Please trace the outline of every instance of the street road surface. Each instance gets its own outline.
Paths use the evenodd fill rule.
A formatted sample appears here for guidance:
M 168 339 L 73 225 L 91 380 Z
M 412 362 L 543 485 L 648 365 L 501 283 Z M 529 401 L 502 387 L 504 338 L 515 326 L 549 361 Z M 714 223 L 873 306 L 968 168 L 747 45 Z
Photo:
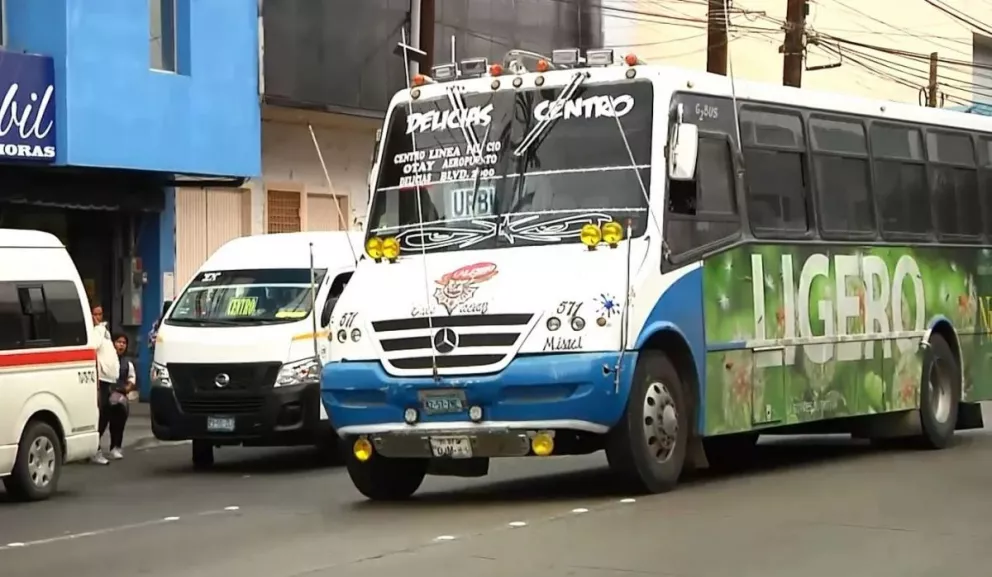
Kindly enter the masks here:
M 364 502 L 340 468 L 314 466 L 315 454 L 308 450 L 221 450 L 215 472 L 193 473 L 186 446 L 129 453 L 126 460 L 108 467 L 83 465 L 67 468 L 58 498 L 27 505 L 8 503 L 0 491 L 0 577 L 349 577 L 462 575 L 476 577 L 603 577 L 607 576 L 730 577 L 892 577 L 988 575 L 992 565 L 992 431 L 961 433 L 954 448 L 940 452 L 878 451 L 844 438 L 763 440 L 758 462 L 749 470 L 727 475 L 698 475 L 670 494 L 630 499 L 611 482 L 602 454 L 578 459 L 494 460 L 491 477 L 480 479 L 429 478 L 415 501 L 401 505 Z

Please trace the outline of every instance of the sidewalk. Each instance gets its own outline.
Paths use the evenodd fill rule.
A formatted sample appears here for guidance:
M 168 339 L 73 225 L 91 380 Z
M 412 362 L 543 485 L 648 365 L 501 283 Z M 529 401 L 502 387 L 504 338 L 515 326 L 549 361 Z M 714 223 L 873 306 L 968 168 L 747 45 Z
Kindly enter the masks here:
M 124 449 L 137 450 L 137 451 L 149 449 L 161 446 L 171 446 L 186 443 L 184 442 L 172 442 L 160 441 L 154 437 L 151 426 L 150 415 L 150 405 L 145 402 L 133 402 L 130 406 L 130 415 L 127 422 L 124 438 Z

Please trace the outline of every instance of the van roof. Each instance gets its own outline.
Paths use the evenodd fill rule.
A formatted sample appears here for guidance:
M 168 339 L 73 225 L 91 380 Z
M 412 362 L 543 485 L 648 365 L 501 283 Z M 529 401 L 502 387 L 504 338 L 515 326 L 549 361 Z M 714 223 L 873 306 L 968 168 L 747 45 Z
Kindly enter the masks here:
M 324 269 L 341 268 L 354 265 L 354 258 L 348 240 L 349 236 L 356 255 L 361 256 L 364 238 L 360 232 L 301 232 L 296 233 L 261 234 L 233 239 L 222 246 L 210 256 L 200 269 L 205 271 L 220 270 L 293 268 L 310 268 L 310 244 L 313 243 L 314 267 Z
M 63 243 L 53 234 L 41 231 L 33 230 L 8 229 L 0 228 L 0 248 L 64 248 Z

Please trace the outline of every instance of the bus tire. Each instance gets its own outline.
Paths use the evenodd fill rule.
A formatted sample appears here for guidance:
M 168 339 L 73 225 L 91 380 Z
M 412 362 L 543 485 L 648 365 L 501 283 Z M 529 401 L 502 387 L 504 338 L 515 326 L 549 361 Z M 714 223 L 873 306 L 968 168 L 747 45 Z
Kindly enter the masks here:
M 210 441 L 193 439 L 192 444 L 192 462 L 195 469 L 202 470 L 208 469 L 213 466 L 215 461 L 214 454 L 214 446 Z
M 932 334 L 923 364 L 920 387 L 920 416 L 922 432 L 917 444 L 927 449 L 942 449 L 948 446 L 952 439 L 955 431 L 959 404 L 961 400 L 962 379 L 961 370 L 950 346 L 940 334 Z
M 362 462 L 350 454 L 347 459 L 347 470 L 352 481 L 357 490 L 368 499 L 378 501 L 399 501 L 408 499 L 418 490 L 426 475 L 429 461 L 421 458 L 388 458 L 374 453 L 369 460 Z
M 14 466 L 10 475 L 2 479 L 7 492 L 13 499 L 23 501 L 37 501 L 47 499 L 56 491 L 63 465 L 63 453 L 59 436 L 50 425 L 41 421 L 31 421 L 25 428 L 20 440 Z
M 626 408 L 620 421 L 608 435 L 606 453 L 611 469 L 638 492 L 661 493 L 675 488 L 682 471 L 689 442 L 691 406 L 684 384 L 670 359 L 660 351 L 646 350 L 639 355 Z

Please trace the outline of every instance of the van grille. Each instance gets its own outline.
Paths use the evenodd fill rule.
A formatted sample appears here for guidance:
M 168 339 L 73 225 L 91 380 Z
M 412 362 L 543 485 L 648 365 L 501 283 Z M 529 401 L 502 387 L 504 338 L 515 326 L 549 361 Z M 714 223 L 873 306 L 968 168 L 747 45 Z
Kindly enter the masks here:
M 463 369 L 467 372 L 499 370 L 519 346 L 534 316 L 529 314 L 459 315 L 427 318 L 423 317 L 375 321 L 371 323 L 373 332 L 383 352 L 382 361 L 388 372 L 412 375 L 431 374 L 434 361 L 439 369 L 451 373 Z
M 187 414 L 196 415 L 244 415 L 256 413 L 262 410 L 268 393 L 274 384 L 282 363 L 274 362 L 265 363 L 223 363 L 201 364 L 169 363 L 168 367 L 176 397 L 182 411 Z M 228 375 L 228 383 L 223 387 L 217 386 L 218 375 Z

